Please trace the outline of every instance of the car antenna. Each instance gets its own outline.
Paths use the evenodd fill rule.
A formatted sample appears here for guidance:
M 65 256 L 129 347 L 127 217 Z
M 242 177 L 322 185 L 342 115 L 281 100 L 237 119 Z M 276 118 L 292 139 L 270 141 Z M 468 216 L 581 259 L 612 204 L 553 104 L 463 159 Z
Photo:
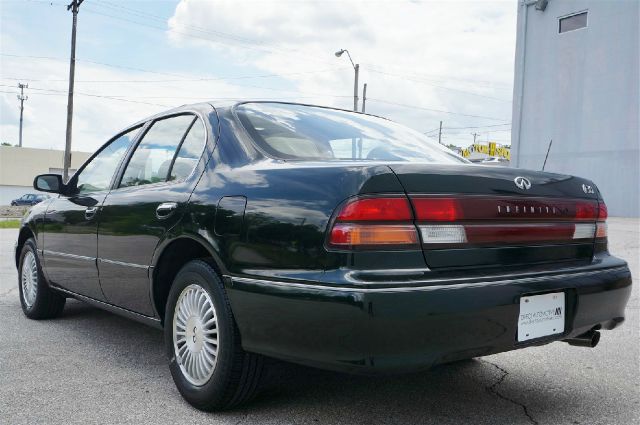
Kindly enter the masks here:
M 551 147 L 553 141 L 551 138 L 548 148 L 543 165 L 542 170 L 543 171 L 544 171 L 546 164 L 547 160 Z

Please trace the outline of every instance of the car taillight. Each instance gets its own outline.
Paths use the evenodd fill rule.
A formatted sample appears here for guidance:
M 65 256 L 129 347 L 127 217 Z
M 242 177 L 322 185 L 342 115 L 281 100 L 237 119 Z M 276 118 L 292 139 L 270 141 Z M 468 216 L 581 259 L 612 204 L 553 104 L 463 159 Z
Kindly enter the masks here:
M 337 223 L 333 228 L 331 232 L 330 243 L 334 246 L 354 247 L 359 246 L 399 246 L 414 245 L 418 243 L 418 238 L 414 224 L 404 225 L 358 224 Z
M 348 202 L 338 212 L 334 225 L 330 232 L 328 244 L 332 247 L 346 249 L 364 249 L 407 248 L 420 246 L 416 227 L 413 223 L 413 214 L 409 200 L 405 197 L 372 197 L 355 199 Z
M 416 219 L 422 221 L 454 221 L 487 220 L 496 221 L 500 220 L 513 221 L 551 221 L 594 221 L 598 216 L 598 205 L 595 201 L 542 198 L 520 198 L 492 196 L 429 197 L 421 196 L 414 196 L 410 198 L 415 209 Z
M 398 198 L 367 198 L 357 199 L 350 202 L 343 206 L 337 217 L 338 221 L 346 222 L 357 221 L 412 221 L 413 215 L 407 198 L 396 197 Z
M 355 198 L 344 204 L 337 213 L 328 238 L 328 246 L 340 249 L 365 249 L 416 248 L 420 243 L 431 248 L 442 248 L 448 246 L 478 245 L 483 246 L 582 242 L 593 241 L 594 236 L 598 238 L 606 237 L 606 207 L 603 202 L 579 199 L 535 198 L 519 198 L 503 196 L 486 196 L 464 195 L 458 196 L 415 195 L 411 196 L 390 196 Z
M 606 204 L 601 199 L 598 203 L 598 220 L 596 224 L 596 239 L 605 239 L 608 237 L 608 233 L 606 220 L 608 217 L 608 212 Z
M 601 210 L 596 201 L 543 198 L 520 198 L 497 196 L 467 196 L 451 197 L 429 196 L 412 196 L 411 201 L 414 207 L 417 223 L 423 243 L 434 248 L 446 245 L 458 246 L 464 244 L 489 245 L 543 243 L 558 243 L 582 240 L 592 240 L 596 232 L 596 221 Z

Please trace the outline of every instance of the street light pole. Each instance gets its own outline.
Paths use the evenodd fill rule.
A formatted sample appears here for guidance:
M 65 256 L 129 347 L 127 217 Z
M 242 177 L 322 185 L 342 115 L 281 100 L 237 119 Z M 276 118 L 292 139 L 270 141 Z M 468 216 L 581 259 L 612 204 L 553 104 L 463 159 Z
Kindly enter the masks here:
M 350 61 L 351 62 L 355 72 L 354 79 L 354 105 L 353 109 L 356 113 L 358 110 L 358 88 L 359 68 L 359 64 L 354 63 L 350 55 L 349 51 L 345 49 L 341 49 L 335 53 L 335 57 L 340 57 L 346 52 Z
M 66 184 L 68 180 L 69 169 L 71 164 L 71 152 L 72 130 L 73 104 L 74 81 L 75 71 L 75 60 L 76 38 L 77 16 L 79 7 L 84 0 L 74 0 L 67 6 L 67 10 L 72 10 L 73 17 L 71 43 L 70 68 L 67 113 L 66 134 L 64 158 L 63 173 L 63 180 Z

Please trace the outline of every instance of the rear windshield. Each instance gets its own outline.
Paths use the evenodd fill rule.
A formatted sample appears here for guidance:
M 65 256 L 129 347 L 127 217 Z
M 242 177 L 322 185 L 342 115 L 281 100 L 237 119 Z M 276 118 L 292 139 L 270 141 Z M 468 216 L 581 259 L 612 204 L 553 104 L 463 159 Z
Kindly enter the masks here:
M 465 163 L 469 162 L 448 149 L 428 139 L 425 135 L 382 118 L 332 109 L 310 106 L 274 103 L 247 103 L 236 106 L 236 112 L 244 126 L 255 141 L 268 155 L 281 159 L 390 161 L 444 163 Z

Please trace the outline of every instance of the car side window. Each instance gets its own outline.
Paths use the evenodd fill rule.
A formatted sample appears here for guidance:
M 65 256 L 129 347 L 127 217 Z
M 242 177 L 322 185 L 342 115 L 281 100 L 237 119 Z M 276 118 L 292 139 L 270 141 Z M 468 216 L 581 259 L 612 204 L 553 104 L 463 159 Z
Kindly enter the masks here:
M 126 187 L 150 184 L 167 181 L 171 165 L 176 152 L 187 131 L 196 117 L 192 115 L 181 115 L 155 121 L 146 133 L 134 152 L 126 168 L 119 187 Z
M 205 131 L 203 123 L 198 119 L 196 119 L 179 149 L 171 169 L 169 180 L 185 180 L 191 174 L 202 154 L 205 142 Z
M 121 135 L 104 148 L 81 170 L 76 179 L 76 186 L 79 194 L 109 189 L 111 184 L 112 179 L 121 160 L 134 141 L 141 126 L 139 126 Z

